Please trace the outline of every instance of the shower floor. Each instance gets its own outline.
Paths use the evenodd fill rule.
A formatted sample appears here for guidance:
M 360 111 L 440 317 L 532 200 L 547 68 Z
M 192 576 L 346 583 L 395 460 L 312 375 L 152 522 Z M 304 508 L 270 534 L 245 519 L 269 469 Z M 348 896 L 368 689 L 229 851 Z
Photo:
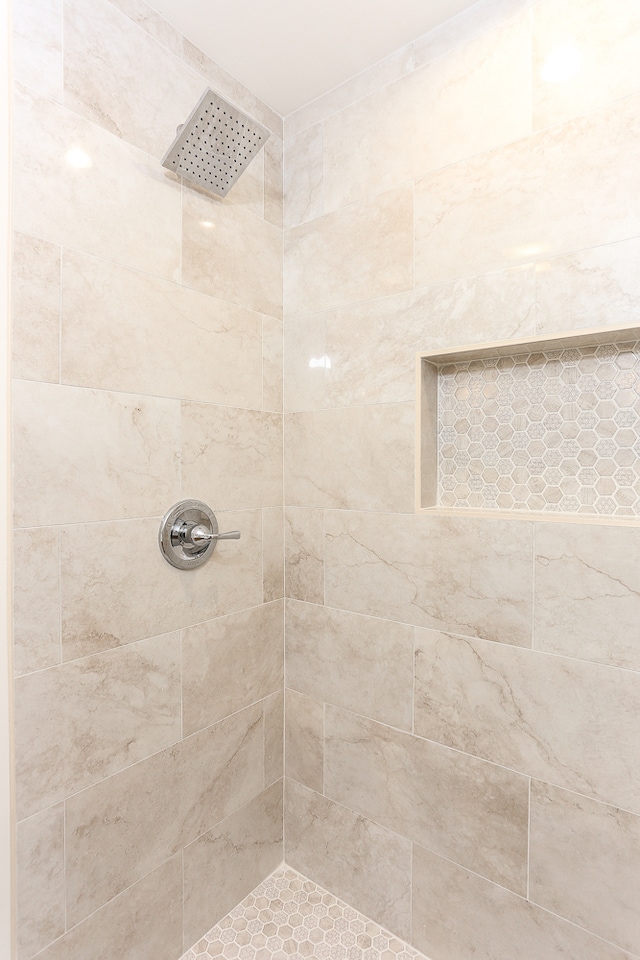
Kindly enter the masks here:
M 210 958 L 224 958 L 228 960 L 333 960 L 427 960 L 424 956 L 365 916 L 289 867 L 281 867 L 261 884 L 217 924 L 194 946 L 184 954 L 181 960 L 206 960 Z

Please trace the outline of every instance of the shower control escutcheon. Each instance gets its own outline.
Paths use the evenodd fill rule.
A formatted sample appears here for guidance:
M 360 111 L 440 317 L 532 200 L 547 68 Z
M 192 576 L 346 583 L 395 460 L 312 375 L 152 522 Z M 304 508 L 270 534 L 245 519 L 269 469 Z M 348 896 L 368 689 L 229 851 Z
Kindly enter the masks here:
M 159 544 L 163 557 L 172 565 L 182 570 L 193 569 L 202 565 L 213 553 L 219 540 L 238 540 L 241 536 L 239 530 L 219 533 L 217 520 L 212 510 L 203 501 L 193 500 L 184 500 L 174 505 L 167 513 L 161 523 L 159 533 Z

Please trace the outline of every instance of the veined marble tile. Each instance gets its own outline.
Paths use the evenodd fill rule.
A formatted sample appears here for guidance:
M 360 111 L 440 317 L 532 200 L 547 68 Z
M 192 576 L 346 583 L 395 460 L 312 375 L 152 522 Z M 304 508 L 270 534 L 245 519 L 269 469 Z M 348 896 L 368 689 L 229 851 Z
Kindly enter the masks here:
M 62 803 L 19 823 L 17 827 L 17 893 L 18 959 L 23 960 L 31 957 L 65 932 L 64 859 L 64 808 Z
M 285 419 L 285 487 L 287 503 L 301 506 L 409 512 L 414 510 L 415 405 L 411 403 L 353 407 L 321 411 L 286 414 Z
M 180 403 L 174 400 L 105 392 L 29 381 L 15 381 L 13 397 L 15 493 L 14 506 L 16 525 L 22 527 L 163 514 L 179 497 L 179 451 Z
M 12 71 L 14 80 L 41 96 L 62 103 L 63 91 L 63 0 L 15 0 L 12 6 Z
M 324 709 L 323 702 L 310 698 L 290 689 L 285 689 L 285 775 L 320 793 L 323 792 Z
M 185 185 L 183 196 L 183 256 L 182 277 L 183 283 L 210 295 L 277 318 L 282 317 L 282 234 L 280 228 L 238 205 L 203 193 Z
M 484 0 L 484 2 L 474 4 L 456 16 L 447 20 L 439 26 L 414 41 L 414 53 L 416 69 L 483 35 L 501 26 L 507 20 L 532 7 L 536 0 Z
M 187 736 L 278 690 L 283 683 L 283 601 L 257 606 L 253 609 L 186 628 L 182 635 L 182 689 L 183 735 Z
M 283 143 L 281 138 L 271 135 L 264 148 L 264 218 L 282 230 L 283 224 L 283 182 L 284 172 Z
M 324 524 L 323 511 L 304 507 L 287 507 L 285 511 L 285 562 L 286 596 L 312 603 L 322 604 L 324 600 Z
M 325 713 L 324 793 L 329 797 L 370 819 L 520 894 L 526 894 L 529 790 L 529 779 L 510 771 L 327 705 Z
M 180 638 L 176 633 L 158 637 L 17 678 L 15 685 L 16 733 L 16 786 L 19 817 L 28 816 L 176 742 L 180 737 Z
M 326 354 L 325 318 L 324 313 L 310 316 L 303 315 L 284 323 L 284 409 L 289 412 L 319 409 L 325 406 L 326 377 L 327 363 L 331 361 Z
M 283 855 L 283 809 L 282 782 L 281 780 L 184 849 L 184 944 L 195 943 L 210 927 L 238 904 L 281 863 Z
M 288 779 L 285 783 L 285 826 L 287 862 L 349 902 L 353 906 L 398 935 L 408 939 L 410 930 L 411 843 L 407 839 Z
M 538 650 L 640 670 L 640 530 L 613 526 L 566 524 L 539 524 L 536 529 L 536 543 L 534 629 L 534 646 Z
M 175 856 L 134 884 L 83 922 L 71 929 L 39 956 L 39 960 L 103 960 L 107 943 L 110 956 L 123 960 L 175 960 L 182 947 L 182 864 L 180 856 Z
M 263 788 L 263 738 L 262 707 L 256 704 L 97 784 L 67 800 L 65 825 L 66 849 L 67 923 L 77 923 L 112 898 L 259 794 Z
M 416 630 L 415 734 L 609 803 L 617 803 L 640 814 L 640 773 L 637 762 L 638 738 L 640 734 L 640 674 L 514 648 L 486 641 L 455 637 L 426 630 Z
M 32 237 L 17 233 L 13 237 L 12 300 L 12 373 L 15 378 L 59 382 L 60 328 L 60 249 L 56 246 Z
M 285 251 L 284 294 L 287 316 L 326 309 L 353 301 L 385 296 L 411 288 L 413 284 L 413 186 L 406 184 L 379 196 L 373 197 L 289 230 L 285 234 Z
M 284 769 L 284 758 L 283 754 L 284 742 L 284 692 L 282 690 L 264 699 L 263 704 L 264 739 L 264 770 L 265 788 L 282 778 Z
M 17 97 L 14 124 L 13 197 L 14 225 L 17 230 L 161 277 L 177 281 L 180 267 L 181 185 L 152 158 L 119 138 L 54 103 L 21 92 Z
M 634 95 L 592 114 L 430 174 L 416 182 L 416 286 L 421 286 L 453 279 L 462 275 L 473 275 L 640 235 L 640 196 L 635 189 L 635 177 L 640 158 L 640 95 Z
M 265 507 L 262 512 L 263 526 L 262 538 L 263 548 L 263 599 L 265 603 L 284 598 L 284 509 L 280 507 Z
M 279 506 L 283 503 L 282 480 L 282 416 L 275 413 L 237 409 L 233 407 L 191 403 L 182 403 L 182 487 L 189 495 L 209 503 L 214 511 L 252 507 Z
M 284 227 L 288 228 L 314 219 L 324 214 L 323 199 L 323 129 L 321 124 L 317 124 L 291 137 L 285 142 L 283 199 L 284 209 Z
M 613 7 L 604 0 L 544 0 L 534 6 L 533 61 L 533 107 L 534 129 L 541 129 L 585 113 L 640 90 L 640 11 L 634 0 L 619 0 Z
M 418 949 L 439 960 L 536 960 L 566 957 L 577 960 L 633 960 L 629 954 L 496 885 L 414 844 L 413 853 L 413 941 Z
M 533 575 L 531 526 L 523 522 L 444 517 L 422 517 L 385 514 L 327 511 L 325 515 L 325 561 L 326 601 L 328 605 L 383 618 L 527 647 L 531 646 L 531 627 Z
M 640 283 L 637 273 L 637 265 L 640 254 L 640 239 L 636 238 L 582 251 L 536 264 L 536 334 L 543 334 L 599 327 L 615 327 L 636 322 L 640 305 Z
M 106 0 L 66 0 L 64 26 L 64 101 L 66 107 L 161 160 L 175 137 L 176 126 L 184 123 L 203 92 L 202 80 L 177 57 L 114 5 Z
M 220 530 L 241 529 L 242 541 L 221 542 L 205 565 L 195 570 L 183 571 L 170 566 L 161 555 L 157 541 L 160 518 L 91 525 L 74 525 L 62 529 L 61 540 L 62 616 L 63 659 L 71 659 L 130 643 L 166 630 L 174 630 L 262 604 L 262 530 L 260 510 L 217 514 Z
M 14 673 L 18 675 L 38 670 L 60 662 L 61 658 L 60 597 L 60 564 L 58 531 L 54 529 L 36 528 L 13 531 L 13 646 Z
M 104 389 L 194 400 L 258 409 L 262 406 L 262 317 L 258 314 L 178 285 L 131 271 L 117 265 L 65 250 L 62 274 L 62 378 L 65 383 Z
M 530 895 L 533 901 L 633 953 L 640 954 L 640 930 L 637 895 L 640 866 L 640 817 L 533 780 L 531 804 Z
M 182 49 L 182 37 L 178 31 L 165 20 L 143 0 L 110 0 L 114 5 L 151 36 L 174 53 L 180 56 Z
M 413 630 L 410 626 L 364 616 L 313 604 L 305 604 L 290 600 L 287 604 L 286 663 L 287 683 L 292 689 L 389 725 L 408 730 L 412 730 L 413 668 Z
M 262 325 L 263 365 L 262 372 L 262 410 L 283 413 L 283 322 L 277 319 L 263 316 Z

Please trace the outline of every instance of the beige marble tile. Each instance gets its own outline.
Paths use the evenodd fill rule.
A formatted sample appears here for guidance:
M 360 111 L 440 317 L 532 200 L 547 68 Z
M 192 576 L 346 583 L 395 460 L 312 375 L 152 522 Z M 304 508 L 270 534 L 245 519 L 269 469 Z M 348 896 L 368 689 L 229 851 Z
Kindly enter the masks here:
M 263 751 L 262 706 L 250 707 L 76 795 L 66 801 L 66 857 L 67 923 L 77 923 L 99 907 L 259 794 L 263 788 Z
M 263 317 L 262 330 L 263 361 L 262 376 L 262 409 L 281 413 L 283 409 L 283 325 L 281 321 L 273 318 Z
M 285 689 L 285 772 L 287 777 L 291 778 L 320 793 L 323 791 L 324 706 L 320 701 L 309 698 L 293 690 Z
M 258 314 L 178 285 L 131 271 L 117 265 L 65 250 L 63 262 L 62 341 L 62 380 L 67 383 L 97 388 L 227 404 L 232 406 L 258 408 L 262 407 L 262 318 Z
M 52 523 L 72 523 L 161 514 L 179 497 L 179 448 L 180 406 L 178 401 L 17 380 L 14 384 L 14 513 L 16 526 L 34 526 Z
M 639 159 L 640 96 L 634 95 L 605 109 L 423 177 L 416 184 L 416 286 L 420 286 L 489 271 L 637 236 L 640 232 L 640 201 L 633 186 Z M 601 174 L 603 168 L 609 172 L 605 179 Z
M 284 759 L 283 753 L 284 743 L 284 694 L 282 690 L 272 695 L 263 700 L 264 718 L 264 764 L 265 786 L 269 786 L 283 777 Z
M 285 416 L 285 487 L 287 503 L 315 508 L 336 508 L 412 512 L 414 508 L 415 413 L 413 403 L 353 407 L 321 411 L 293 413 Z
M 201 79 L 178 58 L 108 0 L 66 0 L 64 24 L 64 101 L 66 107 L 161 160 L 173 141 L 177 125 L 184 123 L 203 91 Z
M 181 55 L 182 47 L 182 37 L 179 32 L 150 7 L 144 0 L 111 0 L 112 3 L 135 23 L 161 44 L 177 55 Z
M 595 937 L 574 925 L 426 850 L 415 844 L 413 854 L 413 942 L 418 949 L 439 960 L 537 960 L 566 957 L 582 960 L 632 960 L 629 954 Z
M 346 900 L 351 905 L 401 937 L 409 938 L 410 922 L 411 843 L 404 838 L 291 780 L 287 780 L 285 790 L 285 826 L 286 862 Z
M 12 304 L 12 372 L 14 377 L 54 382 L 59 381 L 60 325 L 60 251 L 58 247 L 33 237 L 15 233 L 13 237 Z
M 528 647 L 531 643 L 532 590 L 532 531 L 530 525 L 518 521 L 476 520 L 471 518 L 423 517 L 326 511 L 325 516 L 325 563 L 326 601 L 328 605 L 382 618 Z
M 62 102 L 63 92 L 63 0 L 20 0 L 12 4 L 12 65 L 13 79 L 37 94 L 55 101 Z
M 194 943 L 270 874 L 282 862 L 283 834 L 283 812 L 282 781 L 281 780 L 184 849 L 184 947 Z
M 326 120 L 324 124 L 324 168 L 323 195 L 325 212 L 473 155 L 527 135 L 531 132 L 530 70 L 531 15 L 526 11 L 499 26 Z
M 324 600 L 324 519 L 322 510 L 296 507 L 287 507 L 285 511 L 285 562 L 286 596 L 304 601 L 322 604 Z
M 263 531 L 262 535 L 263 545 L 263 598 L 265 603 L 284 598 L 284 510 L 280 507 L 268 507 L 263 509 Z
M 411 184 L 403 186 L 291 229 L 285 233 L 284 297 L 287 314 L 317 311 L 353 301 L 385 296 L 413 287 L 413 192 Z
M 640 651 L 637 646 L 640 636 L 640 530 L 613 526 L 541 524 L 536 528 L 536 543 L 534 627 L 534 647 L 540 650 L 640 670 Z
M 281 138 L 272 135 L 264 146 L 264 218 L 282 230 L 283 224 L 283 143 Z
M 185 284 L 213 296 L 277 318 L 282 317 L 282 234 L 279 228 L 242 207 L 199 192 L 186 185 L 183 196 L 183 256 L 182 279 Z
M 287 139 L 285 143 L 283 200 L 284 208 L 284 227 L 288 228 L 314 219 L 324 214 L 323 199 L 323 124 L 316 124 Z
M 328 705 L 325 711 L 324 793 L 330 798 L 390 829 L 520 894 L 526 894 L 529 791 L 529 779 L 518 774 Z
M 37 528 L 26 530 L 18 530 L 13 532 L 13 666 L 16 675 L 32 672 L 59 663 L 61 659 L 60 630 L 60 567 L 58 531 L 54 529 Z
M 119 138 L 54 103 L 21 93 L 17 98 L 14 120 L 14 154 L 13 163 L 14 227 L 19 231 L 168 279 L 178 279 L 180 266 L 181 220 L 180 184 L 152 158 Z
M 17 875 L 16 879 L 18 960 L 27 960 L 65 932 L 64 857 L 64 808 L 61 804 L 50 808 L 18 824 L 16 843 Z
M 533 901 L 633 953 L 640 953 L 640 927 L 638 915 L 637 883 L 640 867 L 640 818 L 626 812 L 533 780 L 531 804 L 530 895 Z
M 640 772 L 637 768 L 637 745 L 640 726 L 640 674 L 496 644 L 417 629 L 416 638 L 415 734 L 610 803 L 617 803 L 640 814 Z
M 106 955 L 123 960 L 175 960 L 182 947 L 182 871 L 181 856 L 175 856 L 130 887 L 83 922 L 69 930 L 65 935 L 40 955 L 39 960 L 104 960 Z
M 325 407 L 325 387 L 327 368 L 326 342 L 324 314 L 316 314 L 311 317 L 303 316 L 284 323 L 284 408 L 288 412 L 318 409 Z
M 294 690 L 401 729 L 412 730 L 413 672 L 413 628 L 407 625 L 376 619 L 312 604 L 305 604 L 291 600 L 287 602 L 286 662 L 287 684 Z
M 640 91 L 640 62 L 638 56 L 640 45 L 640 12 L 634 0 L 620 0 L 613 7 L 604 0 L 544 0 L 534 6 L 533 61 L 533 107 L 534 129 L 541 129 L 591 111 L 611 102 Z
M 283 503 L 282 480 L 282 453 L 283 447 L 282 416 L 276 413 L 238 409 L 232 407 L 190 403 L 182 403 L 182 489 L 186 496 L 198 498 L 210 504 L 214 511 L 279 505 Z
M 166 630 L 174 630 L 258 605 L 262 602 L 262 530 L 259 510 L 217 514 L 220 530 L 241 529 L 242 541 L 221 542 L 208 562 L 198 570 L 182 571 L 169 565 L 161 556 L 157 541 L 160 518 L 127 522 L 69 526 L 62 530 L 61 553 L 63 658 L 70 659 L 130 643 Z
M 413 44 L 416 69 L 448 53 L 458 47 L 463 46 L 501 26 L 507 20 L 532 7 L 536 0 L 484 0 L 484 2 L 474 4 L 417 39 Z
M 182 635 L 182 689 L 183 735 L 187 736 L 277 691 L 283 685 L 283 602 L 279 601 L 186 628 Z
M 20 816 L 27 816 L 176 742 L 180 737 L 180 637 L 175 633 L 137 642 L 119 650 L 109 651 L 17 678 L 15 686 L 16 780 L 17 803 Z
M 536 264 L 536 334 L 543 334 L 588 328 L 621 326 L 635 323 L 640 305 L 640 287 L 636 267 L 640 253 L 640 239 L 636 238 L 575 253 Z

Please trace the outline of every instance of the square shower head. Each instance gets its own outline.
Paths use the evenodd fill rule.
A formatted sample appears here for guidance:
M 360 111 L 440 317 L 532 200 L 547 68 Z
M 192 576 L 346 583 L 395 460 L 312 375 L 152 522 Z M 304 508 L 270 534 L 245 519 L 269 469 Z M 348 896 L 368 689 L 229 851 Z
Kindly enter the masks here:
M 224 197 L 270 136 L 267 130 L 246 116 L 211 90 L 207 89 L 183 126 L 178 129 L 176 138 L 162 160 L 162 165 L 184 178 L 189 180 L 220 196 Z

